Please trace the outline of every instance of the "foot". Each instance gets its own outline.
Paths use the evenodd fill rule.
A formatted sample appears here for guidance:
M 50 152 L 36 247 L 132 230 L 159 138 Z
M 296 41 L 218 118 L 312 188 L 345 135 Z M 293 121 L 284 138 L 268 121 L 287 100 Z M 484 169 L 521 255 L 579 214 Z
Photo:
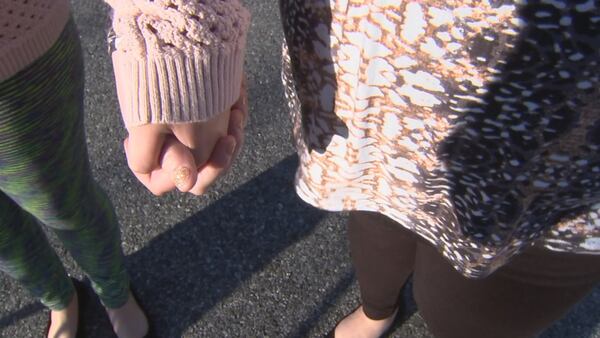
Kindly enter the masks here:
M 120 338 L 141 338 L 147 335 L 149 326 L 147 318 L 143 311 L 137 302 L 134 296 L 130 293 L 127 302 L 122 307 L 114 309 L 105 308 L 107 312 L 115 333 Z
M 78 299 L 76 291 L 67 307 L 61 310 L 54 310 L 50 312 L 50 319 L 51 323 L 48 332 L 48 338 L 72 338 L 76 337 L 78 322 Z
M 361 306 L 341 321 L 335 329 L 335 338 L 377 338 L 384 334 L 391 326 L 398 310 L 397 310 L 390 316 L 384 319 L 378 320 L 374 320 L 367 317 L 363 310 L 363 306 Z

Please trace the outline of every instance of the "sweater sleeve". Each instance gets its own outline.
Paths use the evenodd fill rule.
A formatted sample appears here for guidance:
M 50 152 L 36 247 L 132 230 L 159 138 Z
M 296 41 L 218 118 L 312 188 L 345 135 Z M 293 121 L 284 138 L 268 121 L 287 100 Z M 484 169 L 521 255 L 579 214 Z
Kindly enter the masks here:
M 230 108 L 240 95 L 247 30 L 249 26 L 250 14 L 238 0 L 105 0 L 113 9 L 113 31 L 114 39 L 112 57 L 119 101 L 124 122 L 127 127 L 151 123 L 183 123 L 204 121 Z

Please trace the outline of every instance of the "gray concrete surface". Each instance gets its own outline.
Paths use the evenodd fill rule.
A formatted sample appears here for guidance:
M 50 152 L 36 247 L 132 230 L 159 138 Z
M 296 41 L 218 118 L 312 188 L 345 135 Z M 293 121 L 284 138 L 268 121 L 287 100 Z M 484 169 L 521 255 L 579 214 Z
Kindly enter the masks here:
M 276 1 L 246 0 L 254 16 L 250 37 L 247 64 L 251 110 L 246 147 L 232 172 L 215 186 L 208 195 L 200 198 L 172 194 L 158 199 L 147 193 L 128 171 L 121 145 L 124 132 L 117 109 L 112 72 L 107 53 L 104 28 L 107 21 L 107 8 L 101 1 L 73 0 L 76 21 L 80 30 L 86 58 L 86 104 L 88 144 L 95 177 L 111 196 L 122 223 L 123 243 L 134 285 L 160 337 L 314 337 L 324 334 L 340 318 L 358 304 L 357 286 L 349 263 L 343 215 L 322 212 L 302 203 L 293 193 L 292 182 L 297 161 L 290 140 L 290 124 L 285 107 L 279 75 L 281 32 Z M 18 285 L 4 276 L 0 276 L 0 337 L 41 337 L 48 313 Z M 561 321 L 544 333 L 543 338 L 600 338 L 600 288 L 596 290 Z M 88 300 L 96 303 L 85 312 L 85 332 L 88 337 L 112 337 L 108 320 L 92 295 Z M 431 337 L 407 291 L 406 302 L 409 310 L 404 324 L 394 332 L 393 337 Z M 53 236 L 48 234 L 71 274 L 81 277 L 81 273 Z

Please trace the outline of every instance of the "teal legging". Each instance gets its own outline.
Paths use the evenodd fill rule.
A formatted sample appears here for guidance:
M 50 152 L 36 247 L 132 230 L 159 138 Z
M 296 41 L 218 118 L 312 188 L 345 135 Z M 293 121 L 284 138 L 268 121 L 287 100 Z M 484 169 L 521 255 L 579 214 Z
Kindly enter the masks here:
M 47 307 L 56 311 L 66 307 L 72 298 L 74 288 L 60 261 L 39 225 L 42 223 L 52 229 L 91 280 L 94 289 L 105 306 L 112 308 L 120 307 L 127 301 L 129 284 L 120 243 L 120 231 L 111 203 L 91 177 L 84 134 L 83 117 L 83 67 L 80 43 L 74 23 L 70 20 L 59 39 L 50 50 L 23 71 L 0 83 L 0 269 L 18 281 Z

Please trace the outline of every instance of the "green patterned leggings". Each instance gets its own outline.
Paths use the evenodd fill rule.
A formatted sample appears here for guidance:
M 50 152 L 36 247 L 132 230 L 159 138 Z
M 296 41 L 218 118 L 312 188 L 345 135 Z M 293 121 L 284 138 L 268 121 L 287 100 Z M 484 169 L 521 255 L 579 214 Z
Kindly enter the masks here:
M 83 67 L 80 43 L 74 23 L 71 19 L 59 39 L 49 51 L 23 71 L 0 83 L 0 269 L 18 281 L 47 307 L 56 310 L 66 307 L 72 298 L 74 289 L 58 257 L 49 244 L 40 224 L 50 227 L 91 280 L 94 289 L 106 307 L 115 308 L 122 306 L 128 298 L 129 283 L 120 242 L 120 230 L 111 204 L 104 193 L 91 178 L 83 126 Z

